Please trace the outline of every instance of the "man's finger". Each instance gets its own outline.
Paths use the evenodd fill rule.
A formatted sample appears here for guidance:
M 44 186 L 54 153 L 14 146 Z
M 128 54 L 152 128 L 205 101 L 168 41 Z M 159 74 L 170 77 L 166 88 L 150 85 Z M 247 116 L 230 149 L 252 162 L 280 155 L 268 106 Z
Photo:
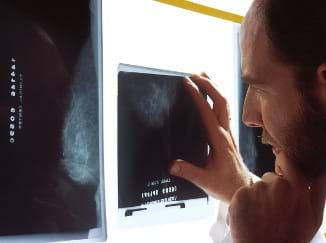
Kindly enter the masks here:
M 268 172 L 264 174 L 263 173 L 262 180 L 268 183 L 273 182 L 277 176 L 275 173 L 271 172 Z
M 212 84 L 212 86 L 211 88 L 216 90 L 221 97 L 223 98 L 226 104 L 225 114 L 223 114 L 221 107 L 221 103 L 217 104 L 213 104 L 213 110 L 218 120 L 224 129 L 228 131 L 230 128 L 230 113 L 228 103 L 227 103 L 225 98 L 219 93 L 217 88 Z M 201 72 L 200 76 L 204 77 L 204 78 L 208 79 L 208 82 L 211 83 L 209 80 L 211 79 L 207 73 L 205 72 Z M 236 144 L 230 130 L 230 132 L 231 138 L 234 146 L 236 147 Z
M 206 94 L 211 98 L 213 102 L 214 112 L 219 122 L 225 130 L 229 131 L 229 124 L 230 114 L 227 101 L 223 95 L 222 95 L 208 78 L 206 74 L 202 76 L 197 75 L 193 75 L 190 77 L 199 88 L 205 91 Z
M 186 161 L 182 160 L 176 160 L 171 162 L 171 165 L 169 169 L 169 173 L 175 176 L 183 178 L 191 182 L 197 186 L 203 189 L 206 188 L 205 178 L 207 178 L 207 177 L 205 173 L 206 171 L 202 168 L 196 166 Z
M 296 188 L 300 189 L 309 187 L 309 183 L 308 181 L 303 174 L 299 169 L 295 163 L 294 161 L 289 160 L 283 152 L 280 152 L 276 157 L 276 162 L 281 168 L 285 178 L 286 179 L 290 182 L 290 184 Z
M 200 76 L 202 76 L 208 79 L 210 79 L 210 78 L 207 74 L 206 72 L 201 72 Z
M 317 221 L 318 226 L 322 223 L 323 217 L 323 211 L 325 206 L 326 190 L 326 173 L 324 173 L 313 181 L 311 185 L 311 202 Z
M 185 77 L 184 82 L 187 89 L 192 97 L 195 104 L 196 105 L 201 117 L 201 119 L 205 127 L 206 132 L 209 144 L 215 148 L 216 148 L 217 142 L 216 140 L 215 142 L 216 137 L 219 133 L 218 132 L 218 126 L 220 125 L 215 116 L 208 103 L 204 97 L 199 90 L 197 86 L 193 83 L 191 79 L 187 77 Z

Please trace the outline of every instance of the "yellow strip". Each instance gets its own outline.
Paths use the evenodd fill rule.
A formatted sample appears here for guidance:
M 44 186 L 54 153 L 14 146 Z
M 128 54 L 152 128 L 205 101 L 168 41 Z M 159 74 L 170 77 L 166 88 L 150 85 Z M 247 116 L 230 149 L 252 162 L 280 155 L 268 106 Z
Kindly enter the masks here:
M 243 19 L 243 16 L 242 16 L 228 12 L 217 9 L 203 5 L 184 0 L 156 0 L 156 1 L 174 6 L 196 12 L 214 17 L 234 22 L 239 23 L 241 23 Z

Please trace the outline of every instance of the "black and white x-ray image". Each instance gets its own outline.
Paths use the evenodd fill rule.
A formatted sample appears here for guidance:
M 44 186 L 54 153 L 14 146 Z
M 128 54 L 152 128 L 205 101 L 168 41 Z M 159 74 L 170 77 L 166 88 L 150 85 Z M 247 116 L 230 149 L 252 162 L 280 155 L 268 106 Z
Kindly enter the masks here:
M 23 237 L 28 243 L 27 235 L 33 235 L 39 240 L 46 242 L 60 240 L 85 239 L 91 234 L 96 238 L 103 239 L 105 235 L 103 196 L 101 149 L 102 144 L 101 97 L 101 65 L 99 61 L 101 56 L 101 0 L 80 0 L 47 2 L 38 0 L 18 1 L 1 1 L 0 42 L 0 146 L 1 150 L 0 165 L 0 242 L 5 237 Z M 37 242 L 28 236 L 31 242 Z
M 149 205 L 162 203 L 168 206 L 181 201 L 202 198 L 207 200 L 207 194 L 192 184 L 182 179 L 171 176 L 168 172 L 169 162 L 175 159 L 184 159 L 193 163 L 198 166 L 202 166 L 207 156 L 207 146 L 204 129 L 197 109 L 190 95 L 182 83 L 183 75 L 161 70 L 138 67 L 138 72 L 131 66 L 120 66 L 118 77 L 118 207 L 126 209 L 125 216 L 132 216 L 132 212 L 126 210 L 131 207 L 137 207 L 141 210 L 146 209 Z M 184 204 L 176 204 L 182 208 Z

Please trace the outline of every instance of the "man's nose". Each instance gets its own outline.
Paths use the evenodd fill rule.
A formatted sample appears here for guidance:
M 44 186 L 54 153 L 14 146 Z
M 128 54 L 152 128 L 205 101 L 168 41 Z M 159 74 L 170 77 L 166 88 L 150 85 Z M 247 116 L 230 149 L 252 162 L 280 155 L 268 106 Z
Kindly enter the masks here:
M 261 110 L 260 98 L 258 97 L 256 92 L 255 92 L 250 86 L 247 91 L 244 103 L 243 108 L 242 120 L 246 126 L 251 127 L 262 127 L 263 125 Z

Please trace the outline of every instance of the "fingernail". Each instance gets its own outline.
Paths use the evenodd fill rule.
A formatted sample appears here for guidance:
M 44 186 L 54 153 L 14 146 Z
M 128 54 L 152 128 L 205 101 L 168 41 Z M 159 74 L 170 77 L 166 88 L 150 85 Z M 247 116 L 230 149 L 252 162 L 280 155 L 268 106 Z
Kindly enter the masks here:
M 202 76 L 206 77 L 207 79 L 211 79 L 211 76 L 206 73 L 207 72 L 202 72 Z
M 174 163 L 173 164 L 170 168 L 169 172 L 172 174 L 174 174 L 174 175 L 179 173 L 181 170 L 181 169 L 180 165 L 176 162 Z
M 191 79 L 191 78 L 187 76 L 184 78 L 184 83 L 188 86 L 197 88 L 195 87 L 197 87 Z
M 190 84 L 191 83 L 190 78 L 189 76 L 185 76 L 184 79 L 184 81 Z

